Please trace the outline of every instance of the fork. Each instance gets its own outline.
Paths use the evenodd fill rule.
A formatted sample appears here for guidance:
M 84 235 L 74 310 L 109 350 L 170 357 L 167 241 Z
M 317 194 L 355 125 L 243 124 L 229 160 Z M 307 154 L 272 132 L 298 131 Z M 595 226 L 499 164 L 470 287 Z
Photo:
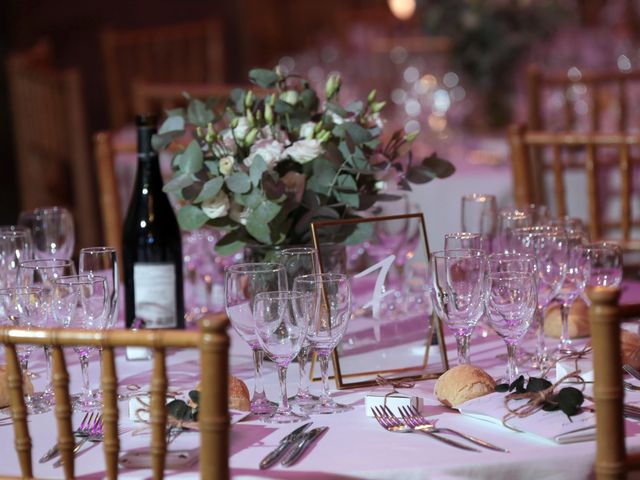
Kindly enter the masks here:
M 94 419 L 95 412 L 87 412 L 83 418 L 80 424 L 77 429 L 73 432 L 74 436 L 83 437 L 87 435 L 89 427 Z M 44 463 L 56 457 L 59 453 L 58 446 L 56 442 L 39 460 L 39 463 Z
M 82 432 L 76 435 L 82 437 L 80 441 L 75 445 L 72 453 L 75 455 L 87 441 L 97 442 L 103 440 L 103 430 L 102 415 L 98 415 L 93 421 L 88 421 L 86 427 Z M 60 457 L 53 465 L 54 469 L 60 467 L 63 463 Z M 91 417 L 93 419 L 93 413 Z
M 623 386 L 625 390 L 630 391 L 640 391 L 640 386 L 637 386 L 629 382 L 625 381 L 623 381 Z
M 390 414 L 386 412 L 381 408 L 377 407 L 373 407 L 372 410 L 376 419 L 380 425 L 388 431 L 400 433 L 407 433 L 418 432 L 423 433 L 446 444 L 465 450 L 479 452 L 479 450 L 435 434 L 435 433 L 422 430 L 415 430 L 407 426 L 399 419 L 391 413 Z
M 477 445 L 493 450 L 508 453 L 509 451 L 473 436 L 448 428 L 441 428 L 430 422 L 413 406 L 409 406 L 408 408 L 403 407 L 399 407 L 399 410 L 406 424 L 410 427 L 414 429 L 428 432 L 453 434 L 465 439 Z

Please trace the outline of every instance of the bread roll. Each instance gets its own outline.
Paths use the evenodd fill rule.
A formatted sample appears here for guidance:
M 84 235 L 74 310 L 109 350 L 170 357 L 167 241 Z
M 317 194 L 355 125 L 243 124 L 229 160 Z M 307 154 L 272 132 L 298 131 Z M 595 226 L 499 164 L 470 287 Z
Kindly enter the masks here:
M 228 381 L 228 408 L 245 411 L 250 411 L 250 396 L 249 391 L 245 383 L 240 379 L 229 374 Z M 196 386 L 196 390 L 200 391 L 201 387 L 200 383 Z
M 9 406 L 10 400 L 6 365 L 0 365 L 0 408 L 3 408 Z M 23 388 L 25 393 L 30 394 L 34 392 L 33 386 L 28 375 L 23 375 Z
M 588 337 L 590 334 L 590 329 L 588 317 L 588 312 L 589 308 L 582 298 L 578 297 L 574 302 L 569 313 L 569 338 L 575 338 Z M 560 338 L 561 330 L 561 314 L 559 304 L 555 304 L 546 310 L 545 317 L 544 330 L 546 335 L 551 337 Z
M 487 394 L 495 391 L 496 383 L 493 378 L 480 368 L 470 365 L 459 365 L 446 372 L 438 378 L 435 387 L 435 395 L 441 403 L 449 407 L 454 407 L 467 401 Z
M 625 330 L 621 330 L 621 346 L 622 364 L 631 364 L 635 369 L 640 369 L 640 335 Z

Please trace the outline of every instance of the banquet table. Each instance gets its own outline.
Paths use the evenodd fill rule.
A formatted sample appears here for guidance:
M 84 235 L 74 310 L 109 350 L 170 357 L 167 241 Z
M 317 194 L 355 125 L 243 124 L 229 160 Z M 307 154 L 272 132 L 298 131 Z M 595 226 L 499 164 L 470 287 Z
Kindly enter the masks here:
M 312 416 L 313 426 L 328 426 L 329 430 L 293 467 L 287 468 L 278 465 L 268 470 L 259 470 L 258 463 L 295 425 L 276 426 L 263 423 L 259 418 L 249 416 L 232 425 L 230 435 L 230 467 L 233 478 L 289 478 L 436 479 L 459 478 L 583 479 L 592 477 L 595 454 L 595 441 L 562 445 L 527 434 L 514 432 L 495 424 L 462 415 L 441 405 L 434 397 L 434 379 L 418 382 L 414 388 L 399 391 L 424 397 L 423 415 L 443 426 L 455 428 L 510 450 L 504 453 L 482 449 L 478 452 L 467 452 L 440 443 L 424 435 L 390 433 L 381 428 L 374 419 L 365 415 L 364 396 L 371 388 L 338 391 L 335 395 L 337 401 L 351 405 L 353 410 L 341 414 Z M 52 466 L 53 462 L 38 464 L 37 459 L 55 443 L 56 433 L 54 413 L 29 416 L 29 427 L 33 442 L 35 475 L 45 478 L 60 478 L 62 471 Z M 198 355 L 196 351 L 173 351 L 167 357 L 170 390 L 187 393 L 198 381 Z M 486 338 L 476 334 L 471 343 L 471 361 L 497 378 L 504 373 L 504 358 L 497 358 L 505 349 L 503 341 L 490 333 Z M 144 390 L 149 386 L 151 361 L 127 361 L 123 352 L 118 352 L 117 363 L 121 391 L 125 392 L 136 386 Z M 121 452 L 149 448 L 150 437 L 145 425 L 130 421 L 127 401 L 120 404 Z M 245 380 L 251 390 L 253 371 L 251 354 L 246 344 L 231 330 L 230 362 L 232 373 Z M 76 475 L 80 478 L 102 478 L 105 474 L 101 444 L 93 444 L 81 450 L 76 459 Z M 0 465 L 0 473 L 19 475 L 17 455 L 13 449 L 13 427 L 0 425 L 0 445 L 5 446 Z M 187 451 L 196 456 L 199 443 L 197 432 L 185 432 L 170 445 L 170 451 Z M 267 396 L 274 401 L 280 397 L 274 363 L 266 362 L 264 369 Z M 640 423 L 626 421 L 627 449 L 633 452 L 640 451 Z M 167 472 L 167 478 L 198 478 L 198 467 L 195 463 L 183 469 Z M 68 354 L 73 389 L 79 388 L 79 367 L 75 355 Z M 151 471 L 122 469 L 120 475 L 124 478 L 148 478 Z M 297 381 L 297 364 L 289 367 L 288 392 L 294 392 Z M 623 303 L 640 292 L 640 285 L 635 285 L 623 293 Z M 447 338 L 450 362 L 455 365 L 454 339 Z M 627 402 L 640 404 L 640 393 L 627 393 Z M 42 368 L 42 358 L 36 357 L 31 365 L 34 372 Z M 97 378 L 99 368 L 95 360 L 91 365 L 93 378 Z M 74 412 L 74 425 L 78 425 L 83 413 Z M 625 328 L 638 331 L 637 323 L 628 323 Z M 533 338 L 528 338 L 524 348 L 531 349 Z M 311 390 L 318 394 L 319 384 L 313 384 Z M 547 339 L 551 348 L 558 339 Z

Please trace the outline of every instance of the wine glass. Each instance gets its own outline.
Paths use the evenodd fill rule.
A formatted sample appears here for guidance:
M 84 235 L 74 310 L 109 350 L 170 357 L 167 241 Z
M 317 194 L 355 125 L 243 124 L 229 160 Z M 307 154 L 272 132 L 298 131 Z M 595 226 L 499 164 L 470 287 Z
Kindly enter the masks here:
M 279 253 L 279 260 L 285 268 L 287 276 L 288 285 L 293 285 L 294 280 L 297 276 L 320 273 L 318 255 L 316 249 L 309 247 L 296 247 L 284 249 Z M 300 377 L 297 394 L 291 398 L 291 402 L 301 406 L 315 403 L 319 399 L 310 393 L 307 365 L 310 348 L 309 342 L 305 339 L 297 357 Z
M 119 281 L 119 272 L 116 252 L 115 248 L 102 246 L 98 247 L 89 247 L 80 249 L 79 262 L 79 273 L 84 273 L 104 277 L 107 282 L 107 293 L 109 310 L 106 328 L 112 328 L 116 325 L 118 317 Z
M 16 276 L 20 261 L 28 260 L 32 258 L 33 250 L 30 232 L 24 229 L 6 229 L 2 228 L 0 231 L 0 287 L 5 288 L 16 287 Z
M 534 225 L 533 224 L 532 216 L 527 211 L 516 208 L 502 209 L 498 214 L 498 220 L 497 247 L 499 251 L 506 252 L 512 251 L 513 247 L 512 231 L 517 228 L 522 228 Z
M 297 277 L 294 281 L 293 290 L 304 294 L 310 310 L 310 321 L 307 333 L 307 339 L 318 357 L 321 369 L 322 383 L 322 394 L 318 403 L 304 407 L 305 412 L 312 414 L 330 414 L 343 412 L 351 409 L 353 407 L 336 403 L 332 398 L 328 382 L 329 357 L 342 338 L 346 330 L 351 313 L 351 290 L 349 280 L 345 274 L 325 273 L 323 274 L 305 275 Z
M 560 342 L 557 348 L 556 355 L 558 357 L 575 351 L 569 336 L 569 312 L 572 305 L 576 298 L 583 292 L 590 274 L 590 263 L 588 258 L 583 255 L 582 247 L 586 242 L 586 236 L 579 230 L 565 231 L 567 244 L 566 265 L 564 280 L 556 298 L 561 301 L 561 331 Z
M 102 330 L 107 326 L 110 306 L 106 279 L 100 276 L 84 274 L 59 277 L 54 281 L 51 302 L 53 315 L 59 327 L 92 330 Z M 92 391 L 88 368 L 90 354 L 97 349 L 91 346 L 84 345 L 72 347 L 79 357 L 83 382 L 82 389 L 75 402 L 75 406 L 84 411 L 90 411 L 101 407 L 101 396 Z
M 536 314 L 536 354 L 532 366 L 544 369 L 547 359 L 547 354 L 544 333 L 544 311 L 554 299 L 562 286 L 566 270 L 567 241 L 564 230 L 551 226 L 536 226 L 516 229 L 513 231 L 514 247 L 517 252 L 529 254 L 536 260 L 538 308 Z
M 300 292 L 282 291 L 257 293 L 254 300 L 253 313 L 255 320 L 255 329 L 256 335 L 263 350 L 277 364 L 281 393 L 281 402 L 277 409 L 272 415 L 263 417 L 263 421 L 267 423 L 290 423 L 308 419 L 308 416 L 294 413 L 289 404 L 287 396 L 286 381 L 287 368 L 292 359 L 298 354 L 304 342 L 309 322 L 309 306 L 306 295 Z
M 518 374 L 516 359 L 516 353 L 518 345 L 526 333 L 531 323 L 537 304 L 536 282 L 534 273 L 498 272 L 488 272 L 485 302 L 489 323 L 498 335 L 504 339 L 507 347 L 508 359 L 506 375 L 506 382 L 510 384 L 517 378 Z
M 71 213 L 64 207 L 56 206 L 52 207 L 38 208 L 30 212 L 22 212 L 19 216 L 19 224 L 28 226 L 31 230 L 34 246 L 34 257 L 40 259 L 54 258 L 63 259 L 68 259 L 72 257 L 75 244 L 75 235 L 73 218 Z
M 225 308 L 231 324 L 242 339 L 248 343 L 253 352 L 253 356 L 255 373 L 254 390 L 251 402 L 251 412 L 255 414 L 269 414 L 273 412 L 273 404 L 267 400 L 264 390 L 261 370 L 263 359 L 263 351 L 255 331 L 255 322 L 253 310 L 255 296 L 259 293 L 269 291 L 280 291 L 287 290 L 287 281 L 286 272 L 282 264 L 272 263 L 243 263 L 230 266 L 225 269 Z
M 461 229 L 466 232 L 480 233 L 486 241 L 486 248 L 488 252 L 492 251 L 492 245 L 495 234 L 497 209 L 496 204 L 496 197 L 492 195 L 474 193 L 462 196 L 461 219 Z
M 545 205 L 539 204 L 528 204 L 523 210 L 530 216 L 531 220 L 531 226 L 548 225 L 551 219 L 549 208 Z
M 619 245 L 611 242 L 595 242 L 583 246 L 582 250 L 582 254 L 589 266 L 590 274 L 587 280 L 587 287 L 619 287 L 622 282 L 623 276 L 623 269 L 622 260 L 623 256 L 622 249 Z
M 456 338 L 459 364 L 469 364 L 469 338 L 483 312 L 483 294 L 486 256 L 482 251 L 466 249 L 438 251 L 432 253 L 431 260 L 432 294 L 432 302 L 438 315 L 453 332 Z
M 15 287 L 0 289 L 0 306 L 2 310 L 2 316 L 13 326 L 29 330 L 46 326 L 46 293 L 42 288 L 32 287 Z M 51 397 L 48 391 L 25 394 L 25 401 L 30 413 L 43 413 L 50 409 Z M 22 374 L 27 375 L 29 361 L 35 346 L 31 344 L 18 344 L 16 348 Z
M 484 239 L 480 233 L 464 232 L 453 232 L 445 234 L 444 245 L 444 250 L 467 249 L 484 250 Z

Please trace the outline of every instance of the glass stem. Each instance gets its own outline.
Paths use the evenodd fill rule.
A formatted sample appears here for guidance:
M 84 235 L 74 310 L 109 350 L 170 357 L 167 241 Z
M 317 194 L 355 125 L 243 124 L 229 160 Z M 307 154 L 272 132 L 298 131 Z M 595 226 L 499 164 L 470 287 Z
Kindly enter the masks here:
M 53 391 L 52 378 L 52 369 L 51 352 L 51 348 L 48 344 L 43 347 L 44 351 L 45 361 L 45 366 L 46 384 L 45 390 L 48 394 Z
M 307 372 L 307 362 L 309 350 L 309 346 L 303 346 L 300 351 L 298 355 L 298 360 L 300 377 L 299 381 L 298 392 L 298 397 L 306 398 L 310 396 L 309 388 L 309 384 Z
M 253 399 L 256 400 L 265 398 L 264 388 L 261 369 L 263 362 L 264 354 L 263 350 L 258 348 L 259 349 L 253 349 L 254 371 L 254 388 Z
M 535 321 L 536 327 L 536 352 L 535 359 L 536 365 L 533 365 L 541 370 L 545 367 L 547 354 L 545 341 L 544 326 L 544 316 L 542 307 L 538 306 L 535 313 L 536 317 Z
M 560 350 L 564 352 L 569 351 L 571 342 L 569 336 L 569 313 L 571 304 L 567 302 L 563 302 L 561 306 L 561 329 L 560 346 Z
M 23 378 L 27 375 L 28 369 L 28 358 L 20 358 L 19 361 L 21 373 L 23 377 Z M 31 395 L 28 393 L 24 392 L 24 396 L 28 405 L 31 403 Z
M 321 401 L 322 405 L 329 405 L 333 403 L 331 396 L 329 385 L 328 376 L 329 356 L 325 354 L 319 354 L 318 355 L 321 368 L 322 386 L 322 390 Z
M 457 346 L 458 364 L 469 364 L 469 335 L 455 335 Z
M 82 375 L 83 383 L 83 394 L 86 398 L 90 395 L 91 391 L 90 386 L 90 382 L 88 368 L 89 363 L 88 360 L 88 354 L 81 354 L 79 357 Z
M 286 381 L 287 369 L 287 365 L 278 365 L 278 374 L 281 392 L 281 403 L 278 409 L 278 413 L 290 413 L 290 407 L 288 402 L 287 393 Z
M 509 384 L 515 380 L 518 374 L 518 371 L 516 359 L 517 345 L 513 344 L 507 343 L 508 362 L 507 367 L 507 376 Z

